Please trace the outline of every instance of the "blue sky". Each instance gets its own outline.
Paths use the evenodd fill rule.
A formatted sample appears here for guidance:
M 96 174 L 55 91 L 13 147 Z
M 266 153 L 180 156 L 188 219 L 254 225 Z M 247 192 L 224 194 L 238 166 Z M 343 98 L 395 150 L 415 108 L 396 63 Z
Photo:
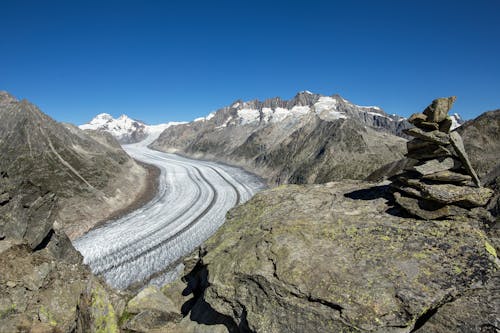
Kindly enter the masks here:
M 395 1 L 293 1 L 216 1 L 2 1 L 0 27 L 0 90 L 6 90 L 20 98 L 27 98 L 57 120 L 81 124 L 103 111 L 117 116 L 123 113 L 150 123 L 193 119 L 207 114 L 240 98 L 246 100 L 279 96 L 289 99 L 302 89 L 329 95 L 337 93 L 357 104 L 382 106 L 387 112 L 406 116 L 423 109 L 434 97 L 458 95 L 454 110 L 466 118 L 472 118 L 485 111 L 500 107 L 500 0 L 454 1 Z

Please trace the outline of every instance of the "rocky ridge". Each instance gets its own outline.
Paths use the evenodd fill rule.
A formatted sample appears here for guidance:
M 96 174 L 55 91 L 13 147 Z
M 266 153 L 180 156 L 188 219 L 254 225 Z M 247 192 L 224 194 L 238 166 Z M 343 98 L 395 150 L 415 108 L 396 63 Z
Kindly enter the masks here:
M 50 205 L 52 198 L 45 193 L 50 193 L 58 198 L 58 205 L 51 208 L 49 212 L 62 222 L 62 227 L 70 237 L 77 237 L 97 223 L 108 218 L 115 211 L 131 205 L 135 200 L 146 192 L 146 180 L 149 172 L 140 166 L 125 153 L 113 137 L 106 133 L 91 131 L 85 132 L 72 125 L 58 123 L 40 111 L 36 106 L 25 100 L 19 101 L 5 92 L 0 95 L 0 171 L 2 178 L 9 180 L 9 186 L 0 188 L 0 236 L 10 236 L 12 224 L 26 223 L 23 215 L 26 210 L 22 200 L 14 200 L 18 192 L 25 186 L 30 187 L 30 195 L 40 198 L 37 205 Z M 32 213 L 37 214 L 38 210 L 34 208 Z
M 321 183 L 337 179 L 351 178 L 360 179 L 390 160 L 398 159 L 403 153 L 405 140 L 396 136 L 409 126 L 405 119 L 394 115 L 389 115 L 377 107 L 356 105 L 337 95 L 325 96 L 304 91 L 298 94 L 292 99 L 287 101 L 279 98 L 247 102 L 239 101 L 188 124 L 173 126 L 165 130 L 151 146 L 155 149 L 187 155 L 191 157 L 222 161 L 243 167 L 265 178 L 271 183 Z

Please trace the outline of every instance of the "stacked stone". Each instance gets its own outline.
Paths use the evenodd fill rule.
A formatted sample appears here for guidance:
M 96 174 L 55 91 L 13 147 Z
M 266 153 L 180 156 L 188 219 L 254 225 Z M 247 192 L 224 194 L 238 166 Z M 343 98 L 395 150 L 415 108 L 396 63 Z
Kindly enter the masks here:
M 405 130 L 406 134 L 415 138 L 407 143 L 407 158 L 411 159 L 409 165 L 404 172 L 392 178 L 395 202 L 411 214 L 424 219 L 432 219 L 449 218 L 455 216 L 468 216 L 471 209 L 486 205 L 494 192 L 490 189 L 481 187 L 479 179 L 471 164 L 465 151 L 461 136 L 456 131 L 450 132 L 453 120 L 447 115 L 457 97 L 435 99 L 422 113 L 415 113 L 408 119 L 415 127 Z

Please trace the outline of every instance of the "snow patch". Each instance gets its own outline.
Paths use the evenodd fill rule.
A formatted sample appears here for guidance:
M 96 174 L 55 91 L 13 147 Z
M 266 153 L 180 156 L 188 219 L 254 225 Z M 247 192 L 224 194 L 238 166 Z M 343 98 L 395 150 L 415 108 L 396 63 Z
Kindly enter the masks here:
M 241 124 L 247 124 L 255 122 L 258 122 L 260 119 L 260 114 L 259 110 L 253 109 L 245 109 L 247 108 L 236 111 L 238 115 L 241 119 Z
M 301 115 L 306 114 L 310 111 L 310 107 L 308 106 L 294 106 L 291 110 L 291 112 L 295 114 L 299 114 Z

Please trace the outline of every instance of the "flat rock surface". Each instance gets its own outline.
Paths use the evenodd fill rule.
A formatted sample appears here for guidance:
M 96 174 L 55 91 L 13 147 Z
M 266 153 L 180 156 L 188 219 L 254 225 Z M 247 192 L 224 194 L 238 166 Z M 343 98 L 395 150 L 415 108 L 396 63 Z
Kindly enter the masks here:
M 431 184 L 415 179 L 406 180 L 407 184 L 415 187 L 421 190 L 426 198 L 445 204 L 458 203 L 462 204 L 468 207 L 474 207 L 485 206 L 493 194 L 493 190 L 486 188 L 479 188 L 468 186 L 461 186 L 450 184 Z
M 436 130 L 429 132 L 427 132 L 421 129 L 415 127 L 413 128 L 407 129 L 403 131 L 406 134 L 416 138 L 434 143 L 441 145 L 447 145 L 450 143 L 449 136 L 448 134 L 438 131 L 440 130 Z
M 227 222 L 206 244 L 207 253 L 202 259 L 208 270 L 209 285 L 205 292 L 205 299 L 213 309 L 231 318 L 241 327 L 260 332 L 359 332 L 410 332 L 416 324 L 425 327 L 426 316 L 475 286 L 486 282 L 494 270 L 496 257 L 487 250 L 489 244 L 485 234 L 465 218 L 456 220 L 428 221 L 404 217 L 402 212 L 388 204 L 387 187 L 355 182 L 337 182 L 321 185 L 280 187 L 262 192 L 245 204 L 230 211 Z
M 460 162 L 450 157 L 447 158 L 433 159 L 425 162 L 419 165 L 413 166 L 412 169 L 418 172 L 422 175 L 427 175 L 442 171 L 450 170 L 451 169 L 455 169 L 461 166 Z

